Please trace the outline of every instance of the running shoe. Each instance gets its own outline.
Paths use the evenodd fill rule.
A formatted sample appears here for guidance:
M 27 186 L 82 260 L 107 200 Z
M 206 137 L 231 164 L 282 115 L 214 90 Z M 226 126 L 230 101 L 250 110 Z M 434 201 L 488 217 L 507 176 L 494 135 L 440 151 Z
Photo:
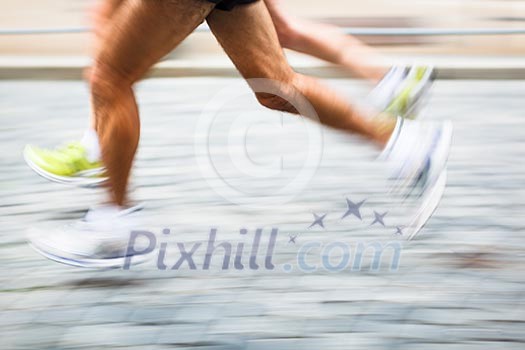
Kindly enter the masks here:
M 393 66 L 368 95 L 368 99 L 371 105 L 380 111 L 384 111 L 391 103 L 395 99 L 396 93 L 399 89 L 399 87 L 407 77 L 409 72 L 409 68 L 404 66 Z
M 394 67 L 390 70 L 369 95 L 369 99 L 374 107 L 392 115 L 397 115 L 409 119 L 413 119 L 417 118 L 428 95 L 434 79 L 434 69 L 430 66 L 414 66 L 409 68 L 405 67 Z
M 434 80 L 434 69 L 429 66 L 414 66 L 409 71 L 407 76 L 397 90 L 390 104 L 386 107 L 385 111 L 393 115 L 399 115 L 409 119 L 415 119 L 419 114 Z
M 82 144 L 78 142 L 72 142 L 60 148 L 52 150 L 37 147 L 30 145 L 26 146 L 23 153 L 26 164 L 38 174 L 48 180 L 64 184 L 68 184 L 77 185 L 83 187 L 96 187 L 107 180 L 104 174 L 105 169 L 100 161 L 93 162 L 88 159 L 86 150 Z
M 445 169 L 450 149 L 453 127 L 451 121 L 437 122 L 423 122 L 408 120 L 402 118 L 398 118 L 395 130 L 379 158 L 386 162 L 390 178 L 396 181 L 395 188 L 402 189 L 409 189 L 420 188 L 424 193 L 424 189 L 430 187 L 436 183 L 443 170 Z
M 82 220 L 60 227 L 42 227 L 31 229 L 27 237 L 30 244 L 37 252 L 49 259 L 72 266 L 98 268 L 118 268 L 126 266 L 126 261 L 131 265 L 139 264 L 147 260 L 151 241 L 138 240 L 130 242 L 131 232 L 139 228 L 140 224 L 133 214 L 142 208 L 139 206 L 120 210 L 113 207 L 101 208 L 90 210 Z
M 451 121 L 439 122 L 429 122 L 425 123 L 398 118 L 395 130 L 381 155 L 380 159 L 386 162 L 390 178 L 394 183 L 392 187 L 394 193 L 401 194 L 404 202 L 409 199 L 416 204 L 417 209 L 409 221 L 406 231 L 409 239 L 413 239 L 424 226 L 438 206 L 445 189 L 447 174 L 446 167 L 451 145 L 453 127 Z

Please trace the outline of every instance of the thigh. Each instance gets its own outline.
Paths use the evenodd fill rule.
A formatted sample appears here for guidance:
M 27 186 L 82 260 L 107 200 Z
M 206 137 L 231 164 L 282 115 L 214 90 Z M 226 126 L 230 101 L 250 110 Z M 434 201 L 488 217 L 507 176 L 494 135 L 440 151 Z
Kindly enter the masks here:
M 142 77 L 152 65 L 173 49 L 191 33 L 207 16 L 215 5 L 205 0 L 126 0 L 119 7 L 109 23 L 96 58 L 95 70 L 102 69 L 105 74 L 116 74 L 121 79 L 129 79 L 130 82 L 134 82 Z
M 215 10 L 207 18 L 208 23 L 216 38 L 244 78 L 268 78 L 283 81 L 289 81 L 293 75 L 293 71 L 289 66 L 280 45 L 274 25 L 267 9 L 263 1 L 259 1 L 248 5 L 239 5 L 229 12 Z

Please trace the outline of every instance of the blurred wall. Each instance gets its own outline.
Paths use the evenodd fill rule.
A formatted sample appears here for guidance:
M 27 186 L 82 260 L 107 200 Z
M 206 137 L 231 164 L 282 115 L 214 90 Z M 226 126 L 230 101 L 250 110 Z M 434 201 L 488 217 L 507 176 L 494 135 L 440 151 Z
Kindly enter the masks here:
M 284 0 L 290 12 L 298 16 L 313 18 L 340 25 L 353 26 L 466 27 L 525 27 L 525 0 L 501 0 L 495 1 L 473 0 L 400 0 L 396 1 L 376 0 L 324 0 L 320 2 L 309 2 L 302 0 Z M 512 55 L 525 55 L 525 36 L 469 36 L 471 37 L 393 38 L 365 38 L 385 52 L 402 53 Z M 85 10 L 94 2 L 90 0 L 27 0 L 20 2 L 9 0 L 0 0 L 0 28 L 55 27 L 82 26 L 87 25 Z M 88 52 L 89 42 L 87 34 L 69 34 L 63 35 L 19 36 L 0 36 L 0 55 L 82 55 Z M 175 53 L 182 56 L 221 52 L 214 40 L 208 33 L 193 34 Z

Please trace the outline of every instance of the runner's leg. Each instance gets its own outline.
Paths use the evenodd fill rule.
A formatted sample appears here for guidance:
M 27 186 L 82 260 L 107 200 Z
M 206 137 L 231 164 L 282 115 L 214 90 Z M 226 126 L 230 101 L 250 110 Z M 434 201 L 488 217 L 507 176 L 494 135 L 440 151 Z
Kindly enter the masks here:
M 326 61 L 346 67 L 355 75 L 376 82 L 380 81 L 389 69 L 380 66 L 378 55 L 369 47 L 364 44 L 359 40 L 352 36 L 342 34 L 339 28 L 329 25 L 306 20 L 300 19 L 288 14 L 282 5 L 282 1 L 278 0 L 264 0 L 266 4 L 276 28 L 281 45 L 286 48 L 320 58 Z
M 168 1 L 128 0 L 119 7 L 107 29 L 90 77 L 94 113 L 96 117 L 97 131 L 100 141 L 103 159 L 109 177 L 111 200 L 118 205 L 123 205 L 125 201 L 128 178 L 139 139 L 140 126 L 137 106 L 132 88 L 133 84 L 143 76 L 151 66 L 174 48 L 202 22 L 215 5 L 203 0 L 172 0 Z
M 91 57 L 96 57 L 102 41 L 107 25 L 116 11 L 124 0 L 98 0 L 89 10 L 89 20 L 92 30 L 93 38 L 91 50 Z M 90 123 L 90 127 L 92 130 L 96 130 L 96 119 L 94 113 L 94 109 L 91 102 Z M 90 79 L 91 66 L 89 67 L 84 70 L 84 77 L 88 82 Z
M 356 132 L 383 145 L 389 138 L 395 126 L 395 118 L 367 116 L 328 88 L 324 87 L 318 80 L 294 72 L 288 64 L 278 40 L 274 25 L 267 9 L 263 2 L 258 2 L 248 5 L 238 6 L 230 12 L 214 11 L 206 18 L 212 31 L 222 46 L 244 78 L 266 78 L 274 80 L 283 85 L 284 95 L 292 97 L 296 93 L 302 94 L 309 101 L 316 111 L 321 123 L 339 129 Z M 256 93 L 258 100 L 267 107 L 293 113 L 298 113 L 288 102 L 275 95 Z

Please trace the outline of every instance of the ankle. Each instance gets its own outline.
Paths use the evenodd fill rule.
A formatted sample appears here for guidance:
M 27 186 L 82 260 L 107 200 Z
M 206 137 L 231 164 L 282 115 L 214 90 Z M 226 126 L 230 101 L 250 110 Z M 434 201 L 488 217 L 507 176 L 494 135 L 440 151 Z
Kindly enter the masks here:
M 95 130 L 89 127 L 85 132 L 83 137 L 81 143 L 84 147 L 86 151 L 88 160 L 91 162 L 98 162 L 101 158 L 101 153 L 98 136 Z
M 398 124 L 398 118 L 387 114 L 380 114 L 373 119 L 376 123 L 373 129 L 373 133 L 372 138 L 381 148 L 385 148 L 385 147 L 391 138 L 395 131 Z

